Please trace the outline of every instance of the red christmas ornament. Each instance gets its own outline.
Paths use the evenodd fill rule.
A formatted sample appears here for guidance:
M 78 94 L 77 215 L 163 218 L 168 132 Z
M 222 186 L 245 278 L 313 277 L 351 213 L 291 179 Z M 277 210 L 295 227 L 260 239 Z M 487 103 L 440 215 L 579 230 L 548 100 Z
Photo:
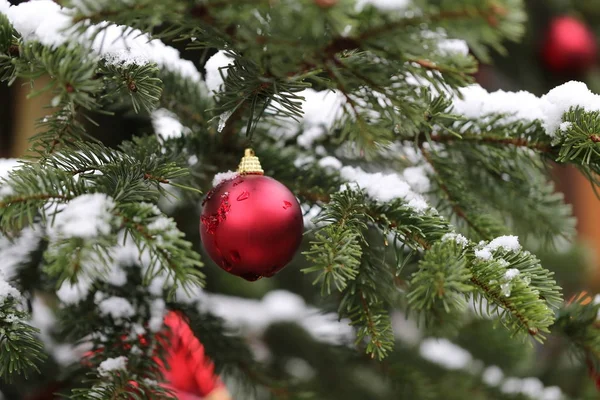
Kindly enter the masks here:
M 584 72 L 595 63 L 597 55 L 597 46 L 594 35 L 586 25 L 577 19 L 565 16 L 553 19 L 550 24 L 543 49 L 543 57 L 549 69 L 556 73 L 579 73 Z
M 205 354 L 203 345 L 195 336 L 188 325 L 178 313 L 170 311 L 165 318 L 165 324 L 170 330 L 166 343 L 167 353 L 166 359 L 169 369 L 164 368 L 163 374 L 168 387 L 174 391 L 179 399 L 184 399 L 204 398 L 223 386 L 219 378 L 214 372 L 214 364 Z
M 239 176 L 223 181 L 209 192 L 203 204 L 200 228 L 202 242 L 209 256 L 225 271 L 251 281 L 272 276 L 289 263 L 300 244 L 303 232 L 303 221 L 301 209 L 294 195 L 285 186 L 274 179 L 262 175 L 262 169 L 252 150 L 248 149 L 238 169 Z

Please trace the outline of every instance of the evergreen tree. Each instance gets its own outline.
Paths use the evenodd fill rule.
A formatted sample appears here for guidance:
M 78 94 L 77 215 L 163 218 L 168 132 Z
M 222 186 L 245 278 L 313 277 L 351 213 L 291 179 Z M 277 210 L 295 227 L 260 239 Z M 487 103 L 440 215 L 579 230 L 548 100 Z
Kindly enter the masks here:
M 196 339 L 191 350 L 209 358 L 235 399 L 543 399 L 596 398 L 594 383 L 587 375 L 600 365 L 599 302 L 586 294 L 565 300 L 560 283 L 535 254 L 567 246 L 575 231 L 570 209 L 547 176 L 551 163 L 575 165 L 596 185 L 600 168 L 600 98 L 578 82 L 566 83 L 539 97 L 527 92 L 488 92 L 472 82 L 478 63 L 523 36 L 527 16 L 521 0 L 170 0 L 111 0 L 33 1 L 14 6 L 0 0 L 0 77 L 4 82 L 31 81 L 31 95 L 52 92 L 52 100 L 26 159 L 0 162 L 0 373 L 6 398 L 24 398 L 48 387 L 73 399 L 183 398 L 163 367 L 173 347 L 171 313 L 183 316 Z M 286 268 L 272 278 L 249 283 L 226 273 L 202 256 L 199 234 L 200 205 L 213 186 L 228 182 L 246 147 L 257 153 L 266 174 L 285 184 L 299 200 L 305 215 L 302 250 Z M 128 121 L 134 132 L 104 142 L 110 126 Z M 39 87 L 42 76 L 50 76 L 50 84 Z

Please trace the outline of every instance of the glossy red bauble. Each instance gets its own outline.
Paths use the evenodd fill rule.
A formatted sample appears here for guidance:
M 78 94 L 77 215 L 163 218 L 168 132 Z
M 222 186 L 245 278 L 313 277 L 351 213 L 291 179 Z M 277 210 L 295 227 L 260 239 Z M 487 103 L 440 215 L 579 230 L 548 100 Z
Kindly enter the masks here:
M 544 45 L 543 52 L 543 57 L 548 69 L 556 73 L 579 73 L 584 72 L 592 66 L 596 60 L 597 54 L 597 44 L 594 35 L 591 31 L 584 23 L 577 19 L 565 16 L 553 19 L 550 24 Z
M 289 263 L 300 244 L 303 232 L 303 219 L 301 209 L 295 196 L 285 186 L 274 179 L 260 175 L 241 175 L 220 183 L 208 194 L 203 204 L 200 228 L 202 242 L 209 256 L 222 268 L 226 271 L 250 281 L 272 276 Z

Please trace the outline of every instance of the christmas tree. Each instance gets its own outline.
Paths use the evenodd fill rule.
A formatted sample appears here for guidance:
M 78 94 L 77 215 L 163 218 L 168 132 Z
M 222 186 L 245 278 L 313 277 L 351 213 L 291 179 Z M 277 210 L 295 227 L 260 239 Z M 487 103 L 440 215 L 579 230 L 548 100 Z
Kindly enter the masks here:
M 523 38 L 528 16 L 521 0 L 127 0 L 31 1 L 16 5 L 0 0 L 0 78 L 7 84 L 28 82 L 32 96 L 52 94 L 47 111 L 24 159 L 0 159 L 0 361 L 1 391 L 7 399 L 52 398 L 52 392 L 73 399 L 374 399 L 596 399 L 595 381 L 600 369 L 600 300 L 586 293 L 575 294 L 565 270 L 580 261 L 569 251 L 575 226 L 570 207 L 548 177 L 553 164 L 574 165 L 596 186 L 600 169 L 600 98 L 580 82 L 567 82 L 538 95 L 527 92 L 489 92 L 473 82 L 478 64 L 506 54 L 505 45 Z M 587 52 L 578 67 L 591 63 Z

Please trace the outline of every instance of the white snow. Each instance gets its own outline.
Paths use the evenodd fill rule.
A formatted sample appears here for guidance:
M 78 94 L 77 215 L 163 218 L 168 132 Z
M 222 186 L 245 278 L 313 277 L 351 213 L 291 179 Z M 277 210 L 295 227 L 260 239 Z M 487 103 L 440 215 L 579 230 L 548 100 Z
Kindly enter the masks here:
M 439 52 L 445 55 L 450 55 L 457 54 L 465 56 L 469 54 L 469 48 L 467 42 L 463 40 L 459 39 L 442 39 L 437 42 Z
M 515 268 L 511 268 L 506 271 L 504 277 L 507 281 L 511 281 L 520 274 L 520 272 L 519 270 Z
M 493 365 L 486 368 L 483 373 L 482 378 L 483 382 L 490 386 L 498 386 L 501 382 L 504 376 L 502 371 L 498 366 Z
M 370 197 L 377 201 L 384 202 L 388 202 L 398 198 L 405 200 L 411 208 L 417 212 L 421 213 L 428 209 L 429 207 L 425 200 L 418 194 L 412 191 L 410 186 L 399 174 L 395 173 L 385 174 L 381 172 L 372 173 L 366 172 L 359 167 L 345 166 L 340 170 L 341 177 L 350 182 L 365 190 Z M 342 190 L 347 186 L 343 185 Z
M 479 243 L 479 248 L 475 249 L 474 253 L 477 258 L 484 260 L 493 260 L 493 253 L 499 249 L 503 249 L 504 251 L 508 251 L 517 252 L 521 250 L 521 246 L 519 240 L 517 236 L 505 235 L 506 236 L 501 236 L 494 239 L 486 245 L 484 241 Z M 506 260 L 501 260 L 503 266 L 507 266 Z
M 239 173 L 230 170 L 225 172 L 217 173 L 214 177 L 212 183 L 213 187 L 215 187 L 224 181 L 233 179 L 240 175 L 239 174 Z
M 591 92 L 583 82 L 572 81 L 561 85 L 549 91 L 545 96 L 538 97 L 526 91 L 512 92 L 498 91 L 490 93 L 478 85 L 472 85 L 460 90 L 464 99 L 454 98 L 454 112 L 473 119 L 481 119 L 492 114 L 507 114 L 502 122 L 529 121 L 540 120 L 548 136 L 553 137 L 567 129 L 572 125 L 564 125 L 562 120 L 563 114 L 573 107 L 580 107 L 587 111 L 600 111 L 600 96 Z
M 66 305 L 73 305 L 78 303 L 87 298 L 88 294 L 89 294 L 92 287 L 92 282 L 89 278 L 80 275 L 76 283 L 72 284 L 68 281 L 64 281 L 56 293 L 60 301 Z
M 6 14 L 6 13 L 11 5 L 7 0 L 0 0 L 0 13 Z
M 425 193 L 430 190 L 431 184 L 426 172 L 427 168 L 424 166 L 416 166 L 414 167 L 407 167 L 402 171 L 402 175 L 404 179 L 411 187 L 416 193 Z
M 407 315 L 397 310 L 393 310 L 390 315 L 392 327 L 395 338 L 411 346 L 411 347 L 417 345 L 421 341 L 423 334 L 422 330 L 414 319 L 406 317 Z
M 19 164 L 17 159 L 12 159 L 0 158 L 0 198 L 7 196 L 13 195 L 13 190 L 7 183 L 3 183 L 3 179 L 6 179 L 11 171 L 16 168 Z
M 110 266 L 110 267 L 108 272 L 106 276 L 106 282 L 110 284 L 115 286 L 120 287 L 124 286 L 127 282 L 127 275 L 125 270 L 118 264 L 114 264 Z
M 30 261 L 32 253 L 39 247 L 42 236 L 42 228 L 38 225 L 31 225 L 22 229 L 19 236 L 11 240 L 0 235 L 0 271 L 8 280 L 12 280 L 15 276 L 19 266 Z
M 174 138 L 177 138 L 190 133 L 191 129 L 183 125 L 179 120 L 175 114 L 163 108 L 155 110 L 151 113 L 151 120 L 155 133 L 163 140 Z
M 19 291 L 8 283 L 0 273 L 0 305 L 5 303 L 9 297 L 15 300 L 18 300 L 22 297 Z
M 109 377 L 111 372 L 122 370 L 126 370 L 128 357 L 120 356 L 115 358 L 109 358 L 100 363 L 98 370 L 99 375 L 103 377 Z
M 30 324 L 34 327 L 40 330 L 39 335 L 44 344 L 45 349 L 52 355 L 54 359 L 59 365 L 64 366 L 70 365 L 81 360 L 85 351 L 82 347 L 87 347 L 83 345 L 74 346 L 70 344 L 59 344 L 55 342 L 52 333 L 56 323 L 56 319 L 52 310 L 42 299 L 40 296 L 36 296 L 32 299 L 31 306 L 31 317 Z
M 469 352 L 454 344 L 446 339 L 439 339 L 427 338 L 420 343 L 419 352 L 422 357 L 432 362 L 440 365 L 448 369 L 454 370 L 466 368 L 473 359 Z
M 61 7 L 51 0 L 40 0 L 20 4 L 6 9 L 6 2 L 0 7 L 0 11 L 6 14 L 12 24 L 21 35 L 25 41 L 37 41 L 52 48 L 68 42 L 91 46 L 94 53 L 102 58 L 107 62 L 117 65 L 129 65 L 134 64 L 141 65 L 153 62 L 162 68 L 198 83 L 202 80 L 200 74 L 193 62 L 181 58 L 178 50 L 166 45 L 158 39 L 153 39 L 147 34 L 139 30 L 124 26 L 110 25 L 106 22 L 96 25 L 90 25 L 84 33 L 77 33 L 72 26 L 72 15 L 74 10 Z
M 544 387 L 540 380 L 534 377 L 527 377 L 523 378 L 513 377 L 505 377 L 503 371 L 498 367 L 493 365 L 483 369 L 481 376 L 482 381 L 486 384 L 493 387 L 500 386 L 501 391 L 508 394 L 522 394 L 534 400 L 559 400 L 563 399 L 563 395 L 560 389 L 556 387 Z M 422 357 L 449 370 L 460 370 L 471 371 L 478 374 L 481 370 L 483 365 L 481 361 L 473 359 L 472 355 L 468 351 L 445 339 L 426 338 L 420 343 L 419 352 Z
M 176 292 L 177 300 L 189 305 L 196 304 L 200 311 L 208 311 L 224 319 L 230 327 L 240 330 L 242 334 L 255 335 L 263 333 L 266 328 L 272 324 L 279 321 L 294 322 L 300 325 L 314 338 L 319 341 L 333 344 L 352 343 L 354 339 L 354 332 L 347 319 L 339 320 L 337 313 L 322 314 L 319 309 L 306 305 L 303 299 L 296 294 L 281 290 L 273 291 L 264 296 L 262 300 L 255 300 L 223 295 L 206 293 L 198 287 L 194 293 L 185 293 L 182 289 Z
M 537 399 L 542 395 L 544 388 L 543 384 L 538 378 L 532 377 L 529 377 L 522 379 L 522 383 L 521 392 L 526 395 L 532 398 Z
M 275 290 L 268 293 L 263 297 L 262 302 L 267 312 L 271 317 L 273 322 L 278 321 L 294 321 L 298 315 L 305 311 L 306 305 L 303 299 L 299 296 L 293 293 L 283 290 Z
M 6 178 L 10 172 L 11 171 L 19 165 L 19 163 L 17 159 L 9 158 L 0 158 L 0 179 L 2 178 Z
M 150 305 L 150 310 L 151 316 L 148 325 L 149 330 L 152 332 L 157 332 L 161 330 L 163 326 L 164 317 L 166 314 L 166 306 L 165 301 L 161 298 L 157 298 L 152 301 Z
M 573 125 L 572 122 L 568 122 L 562 122 L 559 126 L 560 131 L 563 132 L 567 132 L 572 126 Z
M 516 252 L 521 250 L 521 246 L 519 240 L 517 236 L 510 235 L 506 236 L 501 236 L 494 239 L 486 246 L 490 251 L 494 251 L 500 248 L 506 251 L 511 251 Z
M 271 134 L 277 137 L 284 138 L 288 138 L 294 135 L 302 128 L 302 133 L 298 136 L 297 141 L 298 145 L 304 148 L 308 149 L 312 147 L 315 141 L 327 134 L 333 127 L 336 121 L 342 114 L 343 107 L 346 102 L 344 95 L 339 92 L 329 91 L 316 91 L 312 89 L 306 89 L 296 94 L 302 96 L 305 100 L 296 100 L 301 106 L 303 113 L 298 122 L 290 118 L 282 118 L 280 126 L 272 131 Z M 273 101 L 269 109 L 272 111 L 284 107 L 276 101 Z
M 299 168 L 305 165 L 313 163 L 317 159 L 312 155 L 299 155 L 294 161 L 294 167 Z
M 460 89 L 463 99 L 457 97 L 454 101 L 454 112 L 469 118 L 477 119 L 482 118 L 491 114 L 507 114 L 504 120 L 506 122 L 513 122 L 521 120 L 525 121 L 542 120 L 544 115 L 539 105 L 540 99 L 533 94 L 525 91 L 513 92 L 506 92 L 501 90 L 490 93 L 477 84 Z
M 147 225 L 147 228 L 151 233 L 156 232 L 168 233 L 168 231 L 174 229 L 176 225 L 173 219 L 168 217 L 163 216 L 159 216 Z
M 540 400 L 560 400 L 564 398 L 563 394 L 560 388 L 556 386 L 552 386 L 544 389 L 540 398 Z
M 233 66 L 234 59 L 227 55 L 226 51 L 220 50 L 208 59 L 205 65 L 206 74 L 205 81 L 210 94 L 221 91 L 224 80 L 227 76 L 228 72 L 228 66 Z
M 475 249 L 474 253 L 476 258 L 478 258 L 484 260 L 491 260 L 493 256 L 490 250 L 486 248 L 482 248 L 484 249 Z
M 132 318 L 135 314 L 135 310 L 132 304 L 125 298 L 116 296 L 112 296 L 102 300 L 96 304 L 99 310 L 101 315 L 107 316 L 111 316 L 115 321 L 119 322 L 123 319 Z
M 115 207 L 115 203 L 112 198 L 104 194 L 98 193 L 86 194 L 76 197 L 68 203 L 59 213 L 55 215 L 52 226 L 48 228 L 49 235 L 61 238 L 75 237 L 87 239 L 110 234 L 112 227 L 112 221 L 115 219 L 112 213 Z
M 428 30 L 422 30 L 421 35 L 424 39 L 433 40 L 436 42 L 437 50 L 439 54 L 446 56 L 458 55 L 467 56 L 469 52 L 468 45 L 465 40 L 448 38 L 447 33 L 444 28 L 439 28 L 434 31 Z
M 522 381 L 520 378 L 512 377 L 508 377 L 510 378 L 506 378 L 502 385 L 500 389 L 503 393 L 512 394 L 516 394 L 520 392 L 522 388 Z
M 406 9 L 412 4 L 412 0 L 357 0 L 356 7 L 357 11 L 361 10 L 367 6 L 370 5 L 382 11 L 401 11 Z
M 407 204 L 407 206 L 419 214 L 422 214 L 430 208 L 429 204 L 425 201 L 425 199 L 419 196 L 409 200 Z
M 310 229 L 316 226 L 313 220 L 319 216 L 323 208 L 316 204 L 311 206 L 304 204 L 301 205 L 303 216 L 304 225 L 306 229 Z
M 341 169 L 343 165 L 341 161 L 336 158 L 332 156 L 327 156 L 322 158 L 318 161 L 318 165 L 323 168 L 331 168 L 337 170 Z
M 449 241 L 453 241 L 455 242 L 463 248 L 465 248 L 469 243 L 468 239 L 462 235 L 461 234 L 453 233 L 447 233 L 442 236 L 441 240 L 442 242 Z

